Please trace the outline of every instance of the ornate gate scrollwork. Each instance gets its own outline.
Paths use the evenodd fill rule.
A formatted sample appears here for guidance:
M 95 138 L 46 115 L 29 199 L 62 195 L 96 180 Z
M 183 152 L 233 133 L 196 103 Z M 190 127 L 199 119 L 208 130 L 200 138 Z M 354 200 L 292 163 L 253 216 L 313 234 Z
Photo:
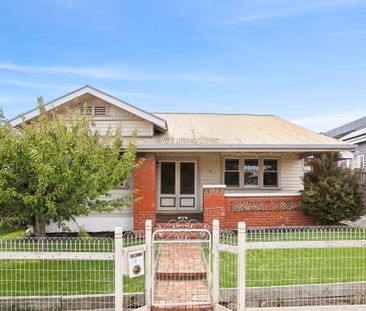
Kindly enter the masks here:
M 208 231 L 208 227 L 206 224 L 200 223 L 195 219 L 187 219 L 189 218 L 184 216 L 180 216 L 176 218 L 178 219 L 173 219 L 166 223 L 162 224 L 160 223 L 156 226 L 158 230 L 156 237 L 158 239 L 165 239 L 184 240 L 188 240 L 194 238 L 206 239 L 210 239 Z

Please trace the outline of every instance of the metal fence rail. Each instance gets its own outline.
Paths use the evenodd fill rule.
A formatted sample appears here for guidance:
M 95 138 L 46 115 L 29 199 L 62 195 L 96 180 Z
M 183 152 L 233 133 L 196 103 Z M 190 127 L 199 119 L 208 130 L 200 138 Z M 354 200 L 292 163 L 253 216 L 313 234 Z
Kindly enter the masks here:
M 263 228 L 245 230 L 245 223 L 239 223 L 238 230 L 232 231 L 220 230 L 218 221 L 214 221 L 211 233 L 205 229 L 186 228 L 152 230 L 152 222 L 147 220 L 145 232 L 122 232 L 122 228 L 116 228 L 115 238 L 34 238 L 0 239 L 0 311 L 113 310 L 147 310 L 157 298 L 153 294 L 158 292 L 156 287 L 168 281 L 175 286 L 181 284 L 185 294 L 190 293 L 197 300 L 196 289 L 185 285 L 189 283 L 203 283 L 205 287 L 198 290 L 198 294 L 205 294 L 204 303 L 211 301 L 217 310 L 235 310 L 242 311 L 246 308 L 280 308 L 294 306 L 364 305 L 366 311 L 366 229 L 345 227 Z M 126 264 L 138 253 L 142 255 L 140 268 L 145 268 L 145 274 L 131 274 L 131 267 Z M 164 295 L 164 307 L 172 302 L 168 295 Z M 192 302 L 186 299 L 183 304 L 192 306 Z M 211 296 L 206 295 L 209 289 Z
M 127 255 L 130 251 L 145 249 L 145 232 L 128 232 L 122 233 L 122 228 L 116 228 L 115 238 L 32 238 L 0 239 L 0 311 L 21 311 L 90 310 L 115 310 L 118 304 L 129 310 L 137 309 L 145 304 L 145 282 L 144 275 L 129 279 L 127 268 Z
M 114 268 L 113 264 L 114 252 L 114 240 L 109 238 L 89 238 L 85 239 L 75 238 L 19 238 L 15 239 L 0 239 L 0 310 L 76 310 L 81 307 L 105 309 L 114 308 Z
M 361 228 L 339 227 L 318 227 L 288 228 L 263 228 L 246 230 L 244 246 L 239 246 L 239 240 L 237 232 L 220 232 L 220 248 L 220 300 L 223 305 L 236 307 L 237 296 L 237 290 L 245 286 L 245 303 L 247 307 L 274 307 L 331 305 L 340 304 L 345 305 L 366 304 L 366 230 Z M 243 284 L 237 279 L 244 274 L 232 272 L 240 268 L 240 261 L 237 257 L 245 253 L 245 280 Z

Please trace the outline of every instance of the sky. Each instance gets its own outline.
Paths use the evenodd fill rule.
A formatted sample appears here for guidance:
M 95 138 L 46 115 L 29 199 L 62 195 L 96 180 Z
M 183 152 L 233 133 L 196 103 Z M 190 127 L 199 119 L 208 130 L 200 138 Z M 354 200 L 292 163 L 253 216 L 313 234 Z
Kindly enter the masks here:
M 95 87 L 145 110 L 153 112 L 205 112 L 274 114 L 315 131 L 325 131 L 366 115 L 366 0 L 133 0 L 127 1 L 95 0 L 1 0 L 0 5 L 0 105 L 8 119 L 37 106 L 37 96 L 42 96 L 46 102 L 61 96 L 87 84 Z

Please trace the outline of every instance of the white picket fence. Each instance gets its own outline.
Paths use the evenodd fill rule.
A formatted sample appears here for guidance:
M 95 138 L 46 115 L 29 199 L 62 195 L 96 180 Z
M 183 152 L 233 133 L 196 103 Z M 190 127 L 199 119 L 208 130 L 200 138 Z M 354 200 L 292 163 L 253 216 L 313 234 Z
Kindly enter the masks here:
M 215 310 L 253 310 L 269 308 L 277 310 L 284 308 L 300 310 L 306 308 L 322 306 L 319 310 L 335 304 L 346 306 L 344 310 L 366 309 L 366 229 L 341 227 L 305 228 L 262 228 L 246 230 L 244 223 L 239 223 L 236 231 L 220 230 L 219 221 L 214 221 L 212 227 L 212 245 L 211 249 L 212 267 L 210 273 L 211 297 Z M 152 269 L 153 257 L 152 237 L 153 231 L 151 221 L 147 221 L 145 231 L 125 233 L 121 228 L 116 228 L 114 238 L 34 238 L 0 239 L 0 310 L 119 310 L 149 310 L 152 302 L 153 273 Z M 143 252 L 145 256 L 144 275 L 134 278 L 128 278 L 128 253 Z

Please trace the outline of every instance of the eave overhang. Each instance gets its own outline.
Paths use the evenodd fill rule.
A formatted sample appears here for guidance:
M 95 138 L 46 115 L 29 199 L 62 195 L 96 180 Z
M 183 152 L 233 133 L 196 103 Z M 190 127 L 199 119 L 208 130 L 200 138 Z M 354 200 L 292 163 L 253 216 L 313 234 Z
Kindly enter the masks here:
M 304 145 L 300 144 L 296 144 L 267 145 L 262 144 L 258 145 L 252 144 L 254 145 L 180 145 L 176 145 L 137 145 L 138 151 L 143 152 L 168 152 L 172 151 L 187 152 L 328 152 L 347 151 L 351 151 L 355 150 L 356 146 L 349 144 L 328 144 L 330 145 L 323 144 L 319 145 L 319 144 L 306 144 Z

